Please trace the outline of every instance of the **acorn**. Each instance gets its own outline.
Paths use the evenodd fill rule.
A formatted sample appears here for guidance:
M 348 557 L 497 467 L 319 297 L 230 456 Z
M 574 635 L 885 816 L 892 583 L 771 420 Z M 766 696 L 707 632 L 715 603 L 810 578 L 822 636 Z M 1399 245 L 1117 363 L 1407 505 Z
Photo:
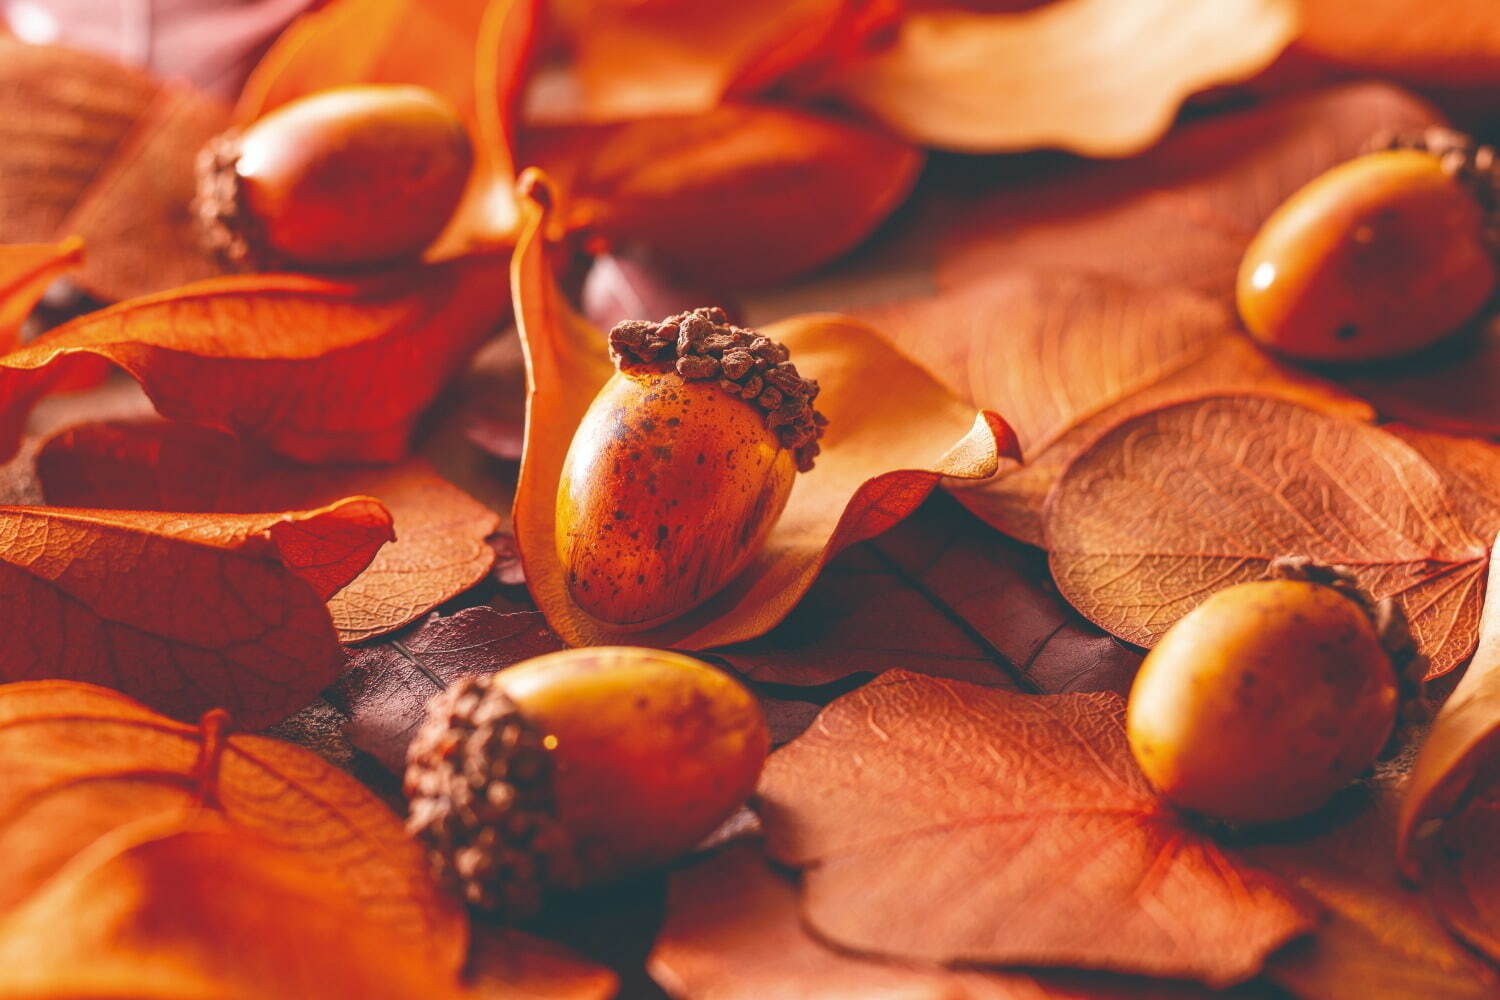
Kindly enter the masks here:
M 199 154 L 196 210 L 207 246 L 232 264 L 258 267 L 283 266 L 336 269 L 383 263 L 420 254 L 443 231 L 463 196 L 474 159 L 468 132 L 455 110 L 433 92 L 416 86 L 360 85 L 325 90 L 283 105 L 243 129 L 233 129 L 210 141 Z
M 648 628 L 695 608 L 724 588 L 755 558 L 786 505 L 797 472 L 811 469 L 826 421 L 814 407 L 819 384 L 800 375 L 785 346 L 730 323 L 720 308 L 699 308 L 658 322 L 626 321 L 612 328 L 609 344 L 618 369 L 598 393 L 576 431 L 562 468 L 556 504 L 556 549 L 572 599 L 582 610 L 601 620 L 627 629 Z
M 1398 604 L 1370 599 L 1346 573 L 1302 560 L 1282 560 L 1272 566 L 1277 578 L 1240 584 L 1221 590 L 1173 625 L 1146 657 L 1132 687 L 1127 708 L 1127 737 L 1138 765 L 1162 797 L 1182 809 L 1231 824 L 1259 824 L 1288 820 L 1314 811 L 1373 764 L 1390 740 L 1399 715 L 1410 719 L 1422 713 L 1420 695 L 1426 660 L 1418 653 Z
M 740 683 L 713 667 L 678 653 L 630 647 L 599 647 L 568 650 L 535 658 L 498 672 L 461 679 L 429 702 L 424 722 L 409 748 L 404 788 L 410 804 L 408 829 L 428 845 L 437 876 L 471 904 L 521 919 L 535 912 L 551 892 L 579 889 L 669 862 L 694 847 L 740 807 L 754 790 L 770 744 L 758 702 Z
M 1461 329 L 1488 305 L 1497 283 L 1495 214 L 1500 181 L 1492 150 L 1449 130 L 1433 129 L 1415 137 L 1392 140 L 1393 147 L 1361 156 L 1331 169 L 1295 193 L 1268 218 L 1247 249 L 1238 274 L 1237 301 L 1247 331 L 1266 346 L 1289 357 L 1311 361 L 1354 362 L 1384 359 L 1420 351 Z

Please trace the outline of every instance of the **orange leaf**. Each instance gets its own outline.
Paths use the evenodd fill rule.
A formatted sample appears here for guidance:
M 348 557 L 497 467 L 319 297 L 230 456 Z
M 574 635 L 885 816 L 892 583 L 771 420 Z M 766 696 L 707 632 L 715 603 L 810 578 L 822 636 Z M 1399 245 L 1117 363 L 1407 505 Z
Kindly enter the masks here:
M 164 84 L 105 58 L 55 47 L 29 45 L 0 36 L 0 190 L 0 242 L 51 242 L 77 233 L 88 243 L 88 258 L 72 279 L 85 290 L 106 301 L 144 294 L 218 274 L 221 268 L 198 248 L 196 225 L 189 207 L 194 193 L 193 161 L 198 149 L 227 123 L 227 111 L 217 103 L 176 84 Z
M 98 356 L 121 367 L 139 381 L 162 415 L 235 432 L 280 453 L 304 461 L 391 461 L 403 455 L 414 420 L 501 320 L 507 304 L 495 291 L 496 260 L 477 256 L 408 274 L 390 274 L 351 283 L 293 275 L 263 275 L 223 278 L 124 303 L 79 318 L 22 349 L 0 358 L 0 460 L 15 454 L 26 415 L 79 361 Z
M 1500 320 L 1485 315 L 1477 322 L 1476 328 L 1417 356 L 1355 370 L 1339 378 L 1353 391 L 1369 399 L 1385 415 L 1414 424 L 1456 434 L 1500 436 Z
M 1262 576 L 1270 559 L 1294 554 L 1350 568 L 1373 595 L 1401 601 L 1420 646 L 1431 657 L 1430 676 L 1445 674 L 1467 658 L 1474 647 L 1487 551 L 1456 512 L 1441 477 L 1423 457 L 1397 437 L 1367 424 L 1270 398 L 1230 395 L 1177 404 L 1130 418 L 1103 435 L 1071 464 L 1051 494 L 1046 521 L 1052 568 L 1061 593 L 1089 619 L 1128 641 L 1151 646 L 1175 621 L 1220 588 Z
M 7 599 L 0 603 L 0 679 L 13 680 L 63 676 L 110 684 L 176 717 L 192 717 L 213 707 L 227 707 L 243 725 L 256 729 L 279 720 L 308 702 L 339 673 L 344 661 L 324 601 L 363 569 L 390 534 L 390 516 L 374 499 L 352 498 L 316 511 L 264 514 L 210 515 L 24 507 L 0 508 L 0 573 Z
M 1148 154 L 1123 164 L 1078 165 L 1045 182 L 1017 185 L 976 203 L 972 198 L 953 208 L 956 221 L 940 250 L 938 281 L 949 287 L 1016 269 L 1087 271 L 1115 275 L 1135 283 L 1191 288 L 1230 303 L 1242 252 L 1264 219 L 1288 196 L 1322 171 L 1357 154 L 1378 131 L 1424 127 L 1437 121 L 1435 111 L 1402 91 L 1380 84 L 1362 84 L 1302 96 L 1185 126 Z M 1206 13 L 1218 5 L 1198 5 Z
M 500 529 L 500 517 L 440 476 L 425 460 L 411 459 L 393 468 L 307 468 L 244 449 L 222 432 L 185 424 L 121 421 L 78 425 L 49 440 L 37 454 L 37 470 L 49 503 L 73 506 L 200 512 L 271 511 L 319 506 L 348 495 L 375 496 L 392 515 L 395 540 L 380 549 L 366 568 L 329 600 L 329 609 L 342 643 L 362 641 L 400 628 L 485 578 L 496 556 L 484 539 Z
M 821 380 L 819 407 L 831 421 L 816 469 L 799 475 L 787 506 L 761 554 L 727 589 L 698 609 L 674 621 L 646 631 L 626 632 L 590 617 L 572 602 L 554 544 L 555 504 L 562 463 L 575 430 L 596 392 L 613 371 L 602 335 L 574 313 L 560 297 L 548 265 L 544 237 L 551 194 L 544 177 L 530 171 L 522 180 L 524 229 L 512 265 L 512 290 L 528 371 L 527 432 L 513 519 L 531 593 L 553 629 L 574 646 L 620 642 L 699 649 L 744 640 L 764 633 L 787 615 L 830 557 L 847 546 L 888 529 L 920 504 L 942 477 L 979 478 L 994 474 L 1000 454 L 1014 453 L 1013 435 L 997 415 L 972 412 L 856 321 L 832 316 L 799 317 L 766 328 L 763 333 L 789 347 L 801 370 Z
M 893 670 L 828 706 L 808 732 L 770 757 L 758 793 L 771 856 L 803 869 L 802 915 L 817 934 L 846 948 L 920 961 L 1080 967 L 1205 981 L 1221 987 L 1252 977 L 1270 951 L 1312 926 L 1312 910 L 1275 879 L 1246 867 L 1163 808 L 1130 756 L 1123 728 L 1124 701 L 1114 694 L 1026 696 Z
M 0 244 L 0 350 L 10 350 L 19 344 L 18 336 L 22 325 L 55 279 L 83 260 L 83 242 L 76 238 L 71 238 L 56 244 Z
M 546 171 L 563 195 L 553 227 L 613 247 L 644 247 L 680 276 L 725 288 L 770 283 L 808 271 L 853 247 L 902 202 L 914 183 L 923 159 L 919 151 L 868 127 L 802 111 L 766 105 L 730 104 L 697 115 L 653 117 L 615 124 L 536 128 L 523 137 L 521 160 Z
M 433 886 L 422 850 L 405 834 L 401 820 L 364 786 L 308 751 L 264 736 L 228 735 L 222 713 L 209 713 L 198 727 L 166 719 L 113 691 L 77 683 L 50 681 L 0 686 L 0 768 L 8 777 L 0 789 L 0 913 L 12 913 L 99 836 L 151 817 L 163 819 L 191 812 L 208 813 L 234 831 L 263 839 L 330 881 L 360 912 L 346 927 L 380 926 L 408 938 L 437 973 L 455 974 L 464 958 L 466 921 L 461 910 Z M 213 885 L 221 896 L 255 900 L 230 877 L 180 881 L 185 890 Z M 290 909 L 264 909 L 257 938 L 273 936 L 271 929 L 294 917 Z M 314 949 L 308 956 L 322 962 L 329 956 Z
M 1442 3 L 1427 3 L 1420 0 L 1367 0 L 1355 6 L 1339 0 L 1303 0 L 1303 30 L 1295 46 L 1301 51 L 1367 75 L 1386 76 L 1440 88 L 1491 88 L 1500 83 L 1500 32 L 1490 0 L 1446 0 Z
M 993 152 L 1041 147 L 1062 148 L 1094 156 L 1129 156 L 1154 144 L 1169 128 L 1182 102 L 1193 93 L 1218 84 L 1246 79 L 1269 65 L 1297 33 L 1297 7 L 1291 0 L 1224 0 L 1208 5 L 1185 0 L 1134 0 L 1126 12 L 1113 0 L 1060 0 L 1033 11 L 995 14 L 957 10 L 917 11 L 907 15 L 892 46 L 853 63 L 825 85 L 828 90 L 873 114 L 901 135 L 922 144 L 966 152 Z
M 979 486 L 954 488 L 953 495 L 988 523 L 1032 545 L 1045 545 L 1042 511 L 1048 494 L 1068 463 L 1101 433 L 1128 416 L 1171 402 L 1211 392 L 1250 391 L 1284 396 L 1319 408 L 1363 418 L 1373 416 L 1367 405 L 1265 356 L 1236 331 L 1234 318 L 1218 302 L 1187 290 L 1140 287 L 1111 277 L 1009 271 L 992 279 L 920 299 L 862 310 L 856 315 L 890 334 L 895 343 L 969 402 L 1005 413 L 1014 423 L 1027 463 Z

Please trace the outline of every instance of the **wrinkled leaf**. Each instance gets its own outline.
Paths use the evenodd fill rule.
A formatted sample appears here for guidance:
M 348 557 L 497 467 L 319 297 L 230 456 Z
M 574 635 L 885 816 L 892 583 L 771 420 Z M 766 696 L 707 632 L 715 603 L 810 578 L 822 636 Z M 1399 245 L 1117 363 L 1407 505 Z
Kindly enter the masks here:
M 1209 5 L 1186 0 L 1135 0 L 1126 8 L 1111 0 L 1061 0 L 1030 12 L 997 14 L 954 10 L 916 11 L 905 16 L 893 45 L 852 63 L 825 88 L 874 115 L 904 137 L 922 144 L 966 152 L 992 152 L 1043 147 L 1066 149 L 1094 156 L 1128 156 L 1151 146 L 1167 131 L 1185 97 L 1214 85 L 1248 78 L 1271 63 L 1297 32 L 1297 6 L 1288 0 L 1220 0 Z
M 7 351 L 17 346 L 19 333 L 22 325 L 55 279 L 83 260 L 83 245 L 81 240 L 73 238 L 54 244 L 0 244 L 0 350 Z
M 1027 463 L 979 486 L 955 488 L 954 495 L 988 523 L 1032 545 L 1044 545 L 1043 508 L 1049 492 L 1068 463 L 1099 434 L 1128 416 L 1166 403 L 1210 392 L 1247 391 L 1275 394 L 1355 417 L 1371 416 L 1368 405 L 1266 357 L 1237 332 L 1233 315 L 1216 301 L 1188 290 L 1143 287 L 1106 276 L 1012 271 L 987 281 L 917 299 L 864 309 L 857 315 L 889 334 L 897 345 L 971 403 L 1007 414 L 1022 444 Z
M 1302 31 L 1297 41 L 1297 50 L 1362 74 L 1386 76 L 1440 88 L 1491 88 L 1500 83 L 1500 29 L 1489 0 L 1445 0 L 1441 3 L 1425 3 L 1420 0 L 1369 0 L 1353 6 L 1340 0 L 1302 0 Z
M 222 278 L 131 301 L 81 317 L 0 360 L 0 458 L 14 454 L 30 407 L 80 365 L 99 357 L 118 365 L 139 381 L 163 416 L 230 431 L 299 461 L 392 461 L 404 455 L 414 420 L 504 317 L 507 305 L 499 291 L 496 260 L 476 256 L 414 273 L 343 282 L 293 275 L 265 275 Z
M 391 533 L 390 515 L 373 499 L 356 497 L 313 511 L 263 514 L 215 515 L 25 507 L 0 509 L 0 680 L 64 677 L 111 685 L 177 718 L 190 718 L 216 706 L 230 710 L 241 724 L 254 729 L 275 722 L 301 707 L 340 672 L 343 658 L 325 601 L 364 568 Z
M 553 180 L 562 197 L 551 228 L 586 238 L 594 249 L 644 247 L 666 268 L 691 280 L 726 289 L 770 283 L 805 272 L 843 253 L 869 234 L 908 195 L 923 161 L 919 151 L 872 128 L 820 114 L 770 105 L 727 104 L 696 115 L 650 117 L 616 124 L 543 127 L 527 131 L 522 143 L 521 162 L 542 168 Z
M 71 277 L 80 287 L 104 301 L 150 293 L 218 274 L 220 267 L 199 249 L 190 203 L 194 193 L 193 162 L 198 149 L 227 123 L 227 110 L 180 85 L 164 83 L 98 56 L 51 46 L 32 46 L 0 36 L 0 191 L 0 243 L 43 243 L 78 235 L 88 244 L 87 260 Z
M 884 344 L 869 327 L 832 315 L 794 318 L 762 331 L 789 347 L 801 370 L 822 382 L 819 406 L 830 422 L 816 469 L 799 475 L 787 506 L 761 554 L 729 587 L 698 609 L 658 628 L 628 633 L 588 616 L 572 602 L 554 544 L 556 487 L 570 439 L 594 395 L 613 370 L 602 334 L 573 313 L 557 292 L 546 258 L 545 232 L 550 192 L 543 177 L 524 177 L 523 233 L 512 266 L 512 287 L 528 370 L 527 438 L 513 519 L 531 593 L 553 628 L 572 645 L 591 645 L 611 642 L 701 648 L 745 640 L 764 633 L 787 615 L 830 557 L 843 548 L 888 529 L 920 504 L 943 476 L 979 479 L 994 473 L 1000 454 L 1015 454 L 1012 432 L 997 415 L 973 412 Z M 886 401 L 879 409 L 865 405 L 873 397 Z
M 1090 620 L 1127 641 L 1152 646 L 1173 623 L 1220 588 L 1261 577 L 1271 559 L 1300 555 L 1353 570 L 1362 586 L 1378 598 L 1395 597 L 1404 607 L 1419 645 L 1431 658 L 1430 676 L 1443 675 L 1465 660 L 1474 649 L 1487 552 L 1453 507 L 1442 480 L 1428 462 L 1401 439 L 1368 424 L 1266 397 L 1226 396 L 1176 404 L 1128 419 L 1102 436 L 1070 465 L 1052 494 L 1046 521 L 1052 569 L 1061 593 Z
M 439 476 L 425 460 L 413 459 L 391 468 L 311 468 L 291 464 L 241 447 L 232 437 L 206 427 L 157 421 L 120 422 L 76 425 L 45 443 L 37 455 L 37 469 L 49 503 L 68 506 L 175 511 L 220 512 L 272 511 L 320 506 L 346 495 L 376 497 L 391 514 L 396 539 L 379 550 L 368 567 L 328 602 L 341 642 L 362 641 L 400 628 L 485 578 L 496 558 L 485 539 L 499 529 L 499 516 Z
M 757 795 L 772 857 L 803 869 L 802 914 L 814 932 L 846 948 L 920 961 L 1076 967 L 1197 980 L 1221 987 L 1250 978 L 1271 951 L 1312 926 L 1312 910 L 1277 880 L 1246 867 L 1162 806 L 1134 763 L 1125 741 L 1122 698 L 1106 693 L 1031 697 L 893 670 L 830 705 L 807 733 L 770 757 Z
M 950 287 L 1016 269 L 1088 271 L 1114 275 L 1136 283 L 1190 288 L 1230 302 L 1242 251 L 1264 219 L 1286 197 L 1324 170 L 1356 154 L 1381 130 L 1421 128 L 1436 122 L 1435 111 L 1402 91 L 1379 83 L 1344 86 L 1186 125 L 1143 157 L 1119 164 L 1077 166 L 1049 180 L 1012 186 L 978 201 L 971 199 L 954 207 L 955 222 L 945 238 L 938 270 L 939 283 Z M 1218 5 L 1197 5 L 1207 12 Z

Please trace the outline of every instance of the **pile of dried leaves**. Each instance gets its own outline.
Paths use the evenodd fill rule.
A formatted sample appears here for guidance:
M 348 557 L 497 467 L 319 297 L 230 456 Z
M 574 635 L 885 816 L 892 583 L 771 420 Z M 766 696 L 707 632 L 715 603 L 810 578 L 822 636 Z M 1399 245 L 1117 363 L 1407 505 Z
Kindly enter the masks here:
M 0 917 L 0 996 L 867 998 L 1483 998 L 1500 994 L 1500 589 L 1492 560 L 1500 506 L 1500 320 L 1415 361 L 1349 370 L 1298 369 L 1255 349 L 1234 314 L 1233 277 L 1249 237 L 1283 198 L 1381 133 L 1457 119 L 1480 133 L 1500 122 L 1500 24 L 1484 0 L 1040 0 L 281 0 L 90 4 L 0 3 L 0 457 Z M 449 682 L 573 644 L 687 649 L 746 678 L 763 703 L 776 745 L 752 807 L 676 869 L 561 900 L 519 931 L 467 912 L 440 890 L 401 821 L 397 778 L 426 700 Z M 823 451 L 750 568 L 704 606 L 643 632 L 611 628 L 573 603 L 553 541 L 557 481 L 574 428 L 612 369 L 602 327 L 717 302 L 786 346 L 822 384 Z M 1428 731 L 1318 814 L 1270 833 L 1208 829 L 1161 804 L 1134 764 L 1121 721 L 1140 653 L 1204 598 L 1288 554 L 1351 568 L 1367 591 L 1403 605 L 1444 704 Z M 333 85 L 395 82 L 427 86 L 458 108 L 477 149 L 476 171 L 450 227 L 419 263 L 344 273 L 230 273 L 202 248 L 192 211 L 194 154 L 213 135 Z

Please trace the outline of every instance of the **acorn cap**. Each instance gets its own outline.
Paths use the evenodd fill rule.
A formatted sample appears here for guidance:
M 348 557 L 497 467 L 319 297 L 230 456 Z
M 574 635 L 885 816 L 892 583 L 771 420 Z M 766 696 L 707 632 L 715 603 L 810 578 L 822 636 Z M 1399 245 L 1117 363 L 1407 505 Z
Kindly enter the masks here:
M 265 266 L 268 262 L 264 240 L 254 216 L 244 204 L 243 189 L 237 169 L 241 153 L 241 129 L 232 128 L 208 141 L 198 154 L 195 162 L 196 192 L 192 207 L 203 246 L 227 265 L 236 269 L 253 269 Z
M 554 814 L 554 763 L 541 735 L 500 686 L 494 673 L 460 679 L 429 702 L 426 718 L 410 746 L 403 789 L 409 801 L 408 831 L 428 845 L 435 876 L 473 905 L 519 920 L 535 913 L 551 888 L 576 888 L 582 879 L 572 839 Z
M 792 450 L 799 472 L 811 470 L 827 420 L 813 405 L 820 390 L 817 381 L 801 377 L 785 346 L 750 330 L 730 324 L 723 309 L 708 306 L 677 314 L 658 323 L 637 320 L 620 322 L 609 332 L 611 355 L 621 370 L 645 366 L 672 367 L 684 381 L 713 381 L 726 392 L 740 397 L 763 413 L 766 424 L 784 448 Z

